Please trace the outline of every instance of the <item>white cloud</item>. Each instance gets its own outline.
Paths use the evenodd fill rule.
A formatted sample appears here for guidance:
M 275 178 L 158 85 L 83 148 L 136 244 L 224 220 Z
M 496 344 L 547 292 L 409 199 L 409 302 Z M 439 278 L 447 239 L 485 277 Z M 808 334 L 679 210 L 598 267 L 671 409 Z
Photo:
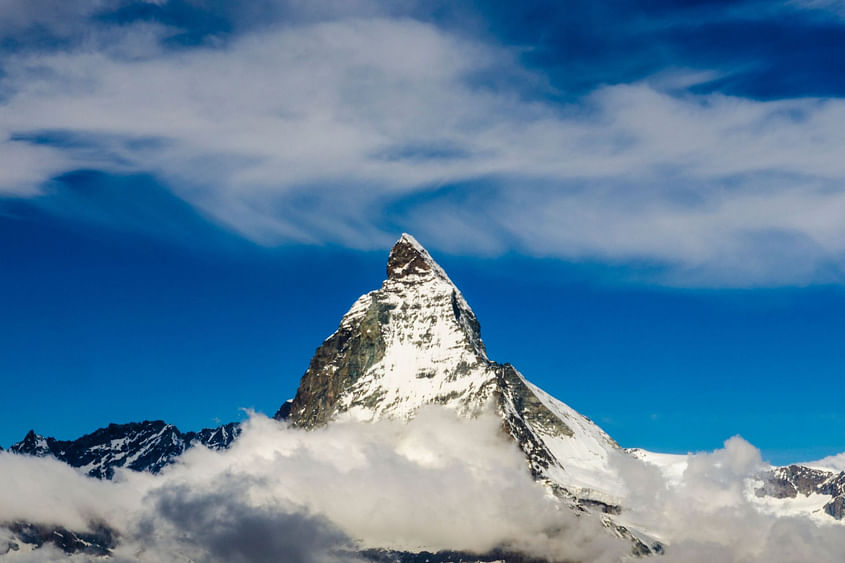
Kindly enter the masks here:
M 87 530 L 90 523 L 108 522 L 118 526 L 126 526 L 126 513 L 139 504 L 141 498 L 135 488 L 83 477 L 76 471 L 67 465 L 51 458 L 36 458 L 0 452 L 0 473 L 2 480 L 0 491 L 0 522 L 12 522 L 18 520 L 62 526 L 78 530 Z
M 45 179 L 65 171 L 75 164 L 60 151 L 46 146 L 34 146 L 14 140 L 0 141 L 0 168 L 2 172 L 0 176 L 0 195 L 22 197 L 38 195 Z
M 29 152 L 0 174 L 0 191 L 22 195 L 65 169 L 92 167 L 114 172 L 148 171 L 167 181 L 175 193 L 221 223 L 263 243 L 338 243 L 357 248 L 384 247 L 395 238 L 383 225 L 399 223 L 440 249 L 477 254 L 512 250 L 568 259 L 658 262 L 667 266 L 661 282 L 685 285 L 767 285 L 843 282 L 845 187 L 845 161 L 838 156 L 845 141 L 845 102 L 813 99 L 762 102 L 719 95 L 671 95 L 659 89 L 662 80 L 600 88 L 584 100 L 564 107 L 522 94 L 550 92 L 542 77 L 521 67 L 515 52 L 453 35 L 430 25 L 406 19 L 344 19 L 330 22 L 292 25 L 248 34 L 224 46 L 165 52 L 156 45 L 166 29 L 139 26 L 123 44 L 82 48 L 62 53 L 12 55 L 4 62 L 6 95 L 0 125 L 8 139 L 48 130 L 85 137 L 86 149 L 6 142 L 5 148 Z M 458 197 L 441 196 L 420 204 L 414 198 L 445 185 L 474 185 L 458 189 Z M 687 81 L 675 74 L 671 84 L 695 83 L 697 74 Z M 386 208 L 404 201 L 399 218 Z M 484 82 L 491 75 L 507 79 Z
M 609 559 L 628 548 L 610 537 L 595 519 L 579 519 L 567 510 L 561 511 L 530 477 L 520 451 L 501 434 L 499 418 L 489 415 L 470 421 L 460 420 L 449 410 L 435 407 L 424 410 L 408 424 L 389 422 L 373 424 L 339 423 L 327 429 L 308 432 L 279 429 L 278 423 L 256 416 L 229 454 L 220 455 L 196 449 L 166 476 L 171 483 L 186 483 L 201 490 L 215 488 L 234 475 L 255 484 L 247 492 L 253 503 L 266 506 L 281 499 L 326 517 L 349 537 L 358 539 L 366 547 L 410 548 L 434 550 L 457 549 L 484 551 L 503 545 L 515 544 L 530 551 L 545 553 L 550 550 L 576 558 Z
M 213 452 L 200 447 L 191 450 L 160 476 L 121 472 L 114 483 L 103 483 L 84 477 L 56 461 L 0 453 L 0 473 L 17 491 L 0 489 L 0 522 L 20 520 L 57 523 L 79 531 L 91 520 L 109 522 L 120 534 L 118 558 L 155 561 L 180 557 L 192 560 L 225 561 L 268 560 L 283 552 L 290 561 L 349 560 L 348 551 L 362 547 L 388 547 L 423 550 L 458 549 L 484 551 L 499 547 L 578 560 L 612 561 L 630 550 L 629 544 L 613 537 L 594 517 L 580 517 L 553 502 L 543 487 L 533 482 L 521 453 L 501 432 L 501 419 L 491 415 L 461 421 L 448 409 L 431 407 L 409 423 L 338 423 L 326 429 L 305 432 L 257 415 L 251 416 L 242 434 L 229 451 Z M 274 534 L 261 533 L 272 527 Z
M 688 455 L 682 473 L 673 476 L 670 470 L 665 476 L 658 467 L 633 458 L 620 456 L 616 461 L 631 493 L 624 504 L 631 509 L 622 516 L 641 529 L 656 531 L 667 544 L 665 560 L 683 562 L 729 561 L 740 562 L 769 561 L 774 563 L 796 561 L 833 561 L 838 559 L 845 542 L 842 525 L 831 519 L 813 520 L 807 515 L 781 515 L 763 510 L 752 501 L 754 488 L 761 484 L 755 477 L 768 466 L 763 463 L 758 449 L 738 436 L 725 441 L 724 447 L 713 452 Z
M 809 462 L 799 464 L 802 465 L 806 465 L 806 466 L 823 468 L 832 471 L 838 472 L 845 471 L 845 452 L 826 457 L 820 460 Z
M 10 34 L 33 29 L 45 29 L 59 36 L 64 36 L 84 23 L 85 18 L 108 4 L 107 0 L 80 0 L 74 3 L 54 2 L 50 0 L 35 0 L 21 1 L 11 0 L 0 3 L 0 35 Z
M 361 546 L 423 550 L 455 549 L 484 551 L 499 547 L 562 560 L 615 561 L 630 552 L 630 543 L 617 539 L 592 516 L 579 515 L 553 502 L 542 486 L 532 481 L 521 453 L 501 432 L 500 421 L 495 415 L 460 421 L 447 409 L 430 407 L 411 422 L 339 423 L 317 431 L 295 430 L 260 415 L 251 416 L 240 439 L 228 451 L 216 452 L 197 447 L 158 476 L 120 471 L 115 482 L 101 482 L 85 477 L 55 460 L 0 454 L 0 522 L 26 520 L 81 530 L 91 522 L 106 522 L 120 533 L 115 560 L 152 561 L 181 557 L 187 560 L 242 561 L 275 559 L 282 553 L 290 561 L 349 561 Z M 613 461 L 628 490 L 620 521 L 666 543 L 666 561 L 835 561 L 845 547 L 842 525 L 826 517 L 784 516 L 764 511 L 749 498 L 752 479 L 764 466 L 758 449 L 736 436 L 715 452 L 688 455 L 680 470 L 664 475 L 658 467 L 621 454 Z

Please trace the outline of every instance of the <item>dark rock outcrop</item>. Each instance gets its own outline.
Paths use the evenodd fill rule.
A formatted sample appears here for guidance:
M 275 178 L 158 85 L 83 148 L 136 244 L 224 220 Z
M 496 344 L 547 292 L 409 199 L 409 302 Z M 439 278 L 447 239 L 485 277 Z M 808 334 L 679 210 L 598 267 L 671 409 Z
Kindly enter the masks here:
M 825 505 L 824 508 L 825 513 L 829 515 L 838 520 L 843 520 L 843 508 L 845 508 L 845 496 L 839 495 L 830 502 Z
M 356 322 L 343 323 L 316 351 L 293 400 L 284 404 L 274 416 L 277 420 L 288 419 L 296 426 L 307 428 L 323 425 L 339 410 L 338 401 L 343 390 L 350 386 L 373 365 L 382 359 L 386 347 L 379 327 L 389 319 L 391 306 L 373 299 L 365 312 Z
M 118 538 L 114 531 L 102 524 L 92 526 L 92 531 L 88 532 L 72 531 L 60 526 L 42 525 L 23 522 L 14 522 L 4 526 L 14 534 L 14 540 L 10 541 L 5 552 L 20 550 L 18 542 L 30 545 L 36 549 L 48 544 L 52 545 L 67 554 L 82 554 L 95 557 L 110 556 Z

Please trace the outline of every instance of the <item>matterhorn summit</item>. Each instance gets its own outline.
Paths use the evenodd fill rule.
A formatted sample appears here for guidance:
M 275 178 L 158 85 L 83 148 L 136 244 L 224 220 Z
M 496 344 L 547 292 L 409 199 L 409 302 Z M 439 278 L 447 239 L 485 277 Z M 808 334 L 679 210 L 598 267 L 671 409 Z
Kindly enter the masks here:
M 473 417 L 490 408 L 502 418 L 502 428 L 522 449 L 532 474 L 569 499 L 611 505 L 616 500 L 607 492 L 615 478 L 608 457 L 619 450 L 617 444 L 593 422 L 528 382 L 513 366 L 488 360 L 478 320 L 461 293 L 442 268 L 412 236 L 404 233 L 392 248 L 387 264 L 387 278 L 379 289 L 361 296 L 341 320 L 339 328 L 319 346 L 293 400 L 283 405 L 275 417 L 309 429 L 336 420 L 376 421 L 382 419 L 411 419 L 423 405 L 442 405 L 465 417 Z

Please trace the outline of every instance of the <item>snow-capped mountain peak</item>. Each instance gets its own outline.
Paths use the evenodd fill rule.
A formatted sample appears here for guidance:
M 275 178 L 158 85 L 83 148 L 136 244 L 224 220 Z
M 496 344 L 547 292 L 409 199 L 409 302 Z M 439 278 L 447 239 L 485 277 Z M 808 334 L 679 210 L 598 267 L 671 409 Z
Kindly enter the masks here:
M 615 499 L 597 491 L 599 483 L 606 483 L 612 478 L 608 460 L 611 452 L 620 451 L 615 442 L 591 421 L 528 382 L 514 367 L 489 360 L 482 342 L 480 324 L 458 288 L 424 248 L 411 236 L 404 233 L 391 250 L 387 265 L 387 278 L 380 288 L 360 297 L 341 320 L 338 330 L 326 339 L 316 352 L 293 400 L 280 408 L 277 418 L 285 418 L 295 425 L 310 428 L 343 418 L 365 421 L 412 418 L 422 405 L 440 404 L 470 418 L 489 408 L 502 417 L 502 428 L 523 450 L 531 473 L 562 491 L 610 504 Z
M 448 303 L 455 320 L 475 351 L 486 359 L 486 355 L 480 333 L 480 326 L 474 313 L 460 291 L 440 265 L 434 260 L 423 246 L 411 235 L 403 233 L 390 252 L 387 264 L 387 278 L 382 287 L 382 291 L 392 292 L 400 295 L 407 302 L 415 297 L 414 293 L 420 296 L 437 297 L 448 297 Z M 444 318 L 451 320 L 448 311 L 441 311 Z M 409 286 L 417 288 L 417 292 L 408 292 Z M 439 305 L 445 304 L 441 298 Z

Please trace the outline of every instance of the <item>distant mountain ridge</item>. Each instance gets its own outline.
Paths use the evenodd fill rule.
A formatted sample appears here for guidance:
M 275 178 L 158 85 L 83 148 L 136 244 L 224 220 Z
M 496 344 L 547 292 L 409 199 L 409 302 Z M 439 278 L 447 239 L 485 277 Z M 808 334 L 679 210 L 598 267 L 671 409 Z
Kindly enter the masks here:
M 832 499 L 822 507 L 826 514 L 838 520 L 842 520 L 845 515 L 845 470 L 839 473 L 798 465 L 790 465 L 774 468 L 765 475 L 764 485 L 754 492 L 760 497 L 769 496 L 777 498 L 796 498 L 799 494 L 807 497 L 813 494 L 828 496 Z
M 65 441 L 39 435 L 31 430 L 24 439 L 8 448 L 10 452 L 41 457 L 51 456 L 95 478 L 110 479 L 114 476 L 115 469 L 120 468 L 157 473 L 187 450 L 198 443 L 211 449 L 226 449 L 241 432 L 239 424 L 231 423 L 195 432 L 182 433 L 178 428 L 162 420 L 110 425 L 74 440 Z

